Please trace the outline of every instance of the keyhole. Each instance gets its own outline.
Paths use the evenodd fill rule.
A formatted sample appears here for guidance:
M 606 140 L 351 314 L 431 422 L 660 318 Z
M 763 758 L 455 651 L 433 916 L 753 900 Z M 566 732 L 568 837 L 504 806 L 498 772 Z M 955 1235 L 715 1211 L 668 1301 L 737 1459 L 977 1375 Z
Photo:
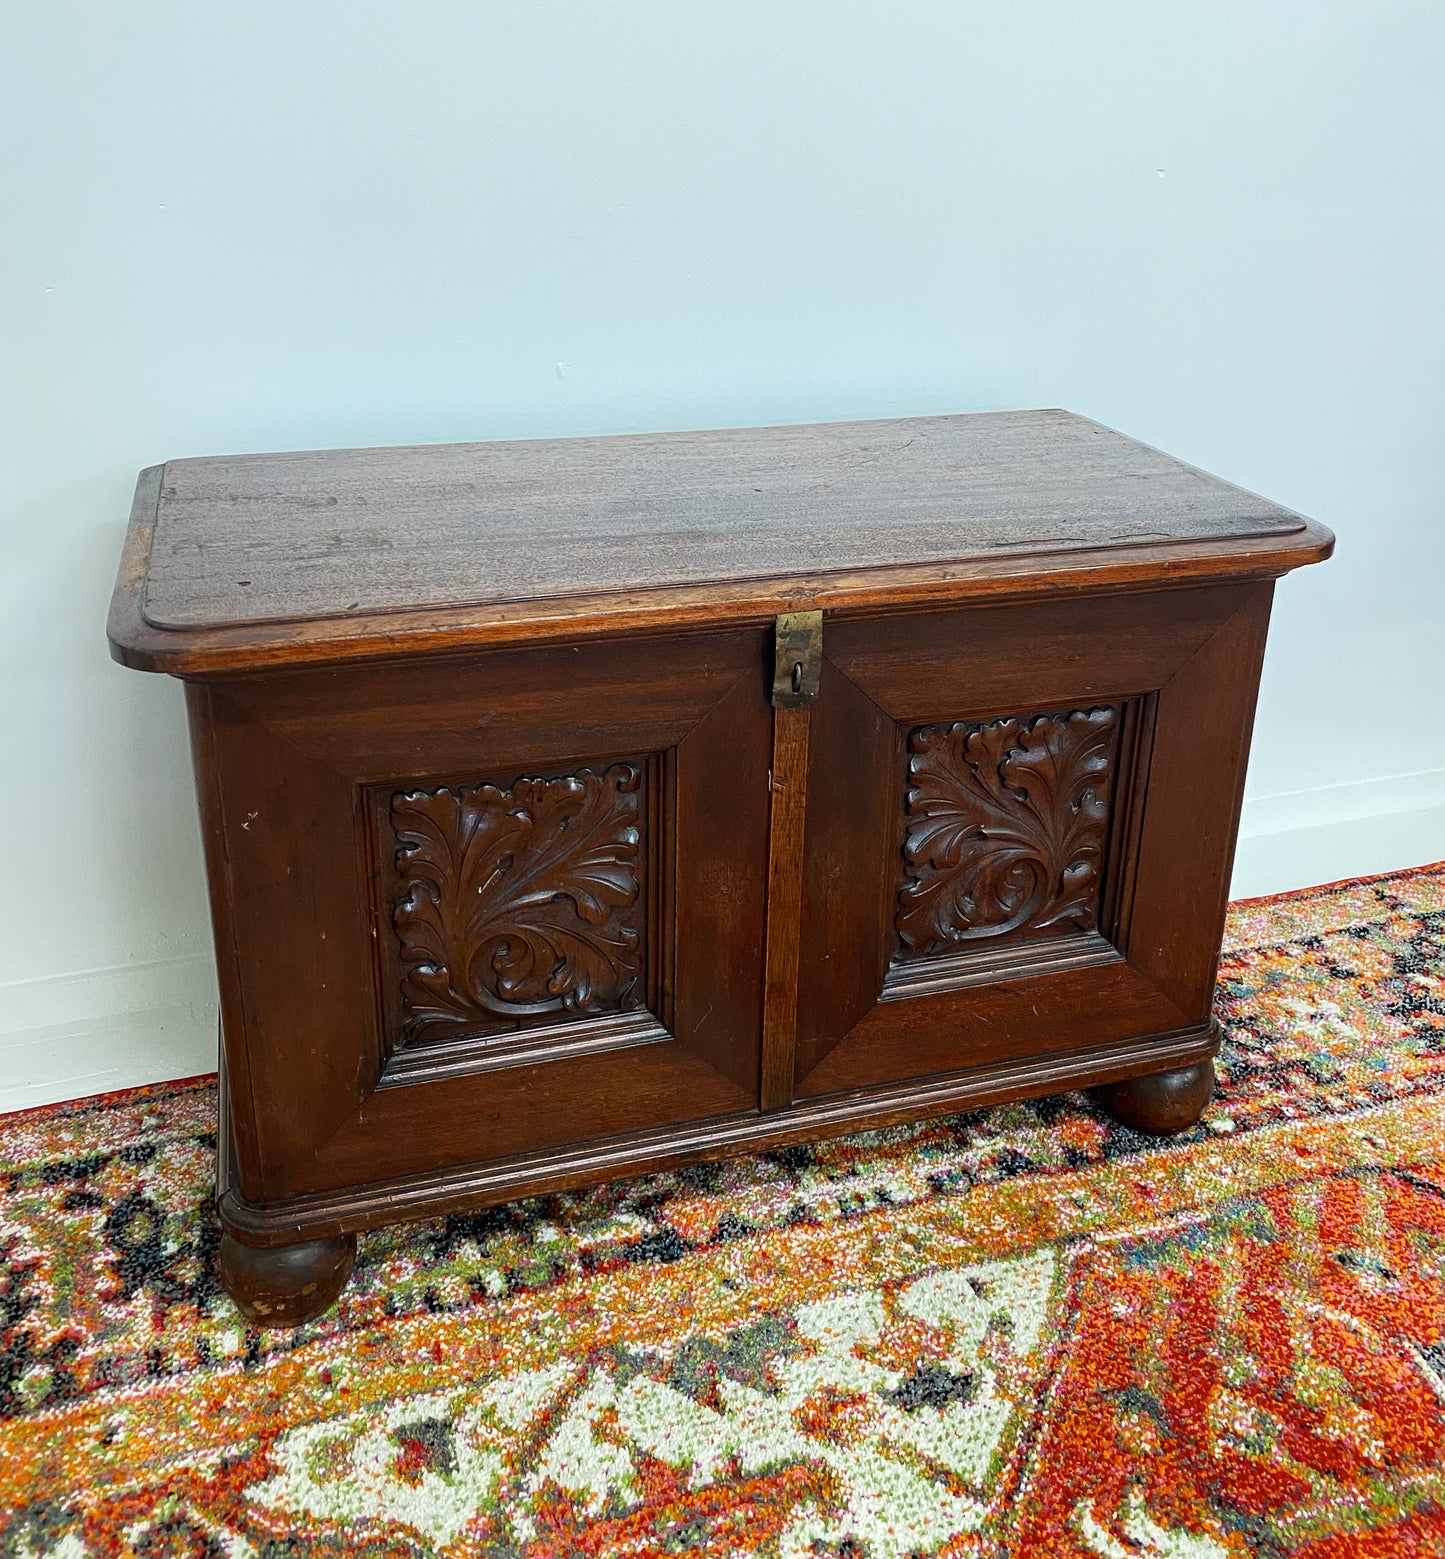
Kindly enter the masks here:
M 803 677 L 803 662 L 795 662 L 792 673 L 792 689 L 795 694 L 800 693 L 802 689 Z

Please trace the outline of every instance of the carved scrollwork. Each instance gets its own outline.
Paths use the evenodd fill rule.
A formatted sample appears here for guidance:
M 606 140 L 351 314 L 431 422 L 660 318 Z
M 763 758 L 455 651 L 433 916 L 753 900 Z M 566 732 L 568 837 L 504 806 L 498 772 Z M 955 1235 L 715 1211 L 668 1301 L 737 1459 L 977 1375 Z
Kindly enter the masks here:
M 639 767 L 619 763 L 602 772 L 586 769 L 556 779 L 520 779 L 507 791 L 491 785 L 406 792 L 393 796 L 390 813 L 403 892 L 393 914 L 405 971 L 401 987 L 405 1040 L 417 1043 L 464 1032 L 515 1028 L 519 1022 L 546 1014 L 589 1015 L 641 1007 L 642 938 L 634 917 L 639 898 Z
M 1093 927 L 1097 919 L 1102 861 L 1110 811 L 1119 712 L 1110 706 L 1059 714 L 924 726 L 911 732 L 904 852 L 905 875 L 895 920 L 903 958 L 959 951 L 977 941 L 1018 933 L 1030 936 Z

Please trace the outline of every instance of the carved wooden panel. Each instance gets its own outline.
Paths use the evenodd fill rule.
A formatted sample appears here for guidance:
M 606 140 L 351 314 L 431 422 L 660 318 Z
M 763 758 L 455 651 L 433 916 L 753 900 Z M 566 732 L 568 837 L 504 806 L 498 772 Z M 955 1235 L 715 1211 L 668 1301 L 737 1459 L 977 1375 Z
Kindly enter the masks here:
M 390 818 L 399 891 L 392 917 L 399 946 L 401 1039 L 406 1044 L 641 1008 L 645 998 L 640 834 L 642 769 L 628 762 L 599 771 L 585 768 L 559 778 L 520 778 L 506 790 L 490 784 L 400 792 L 390 798 Z
M 1034 938 L 1095 928 L 1098 916 L 1104 849 L 1109 825 L 1119 721 L 1116 707 L 1099 707 L 1062 713 L 923 726 L 910 732 L 903 877 L 895 918 L 901 959 L 957 953 L 1006 936 Z

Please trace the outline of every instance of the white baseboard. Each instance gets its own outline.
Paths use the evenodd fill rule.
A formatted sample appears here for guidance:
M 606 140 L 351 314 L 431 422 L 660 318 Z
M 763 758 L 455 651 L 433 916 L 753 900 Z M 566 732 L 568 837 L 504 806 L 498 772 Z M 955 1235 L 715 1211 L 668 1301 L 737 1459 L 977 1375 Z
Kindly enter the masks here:
M 65 1026 L 148 1009 L 195 1006 L 216 1010 L 217 994 L 214 960 L 208 948 L 206 952 L 0 983 L 0 1045 L 16 1032 Z
M 0 984 L 0 1112 L 211 1071 L 216 1067 L 218 1002 L 213 958 L 207 953 Z
M 1413 812 L 1398 813 L 1248 837 L 1239 840 L 1231 886 L 1232 899 L 1253 898 L 1356 877 L 1362 877 L 1445 861 L 1445 806 Z
M 211 1071 L 216 1066 L 217 994 L 209 953 L 0 985 L 0 1112 Z M 1245 804 L 1231 890 L 1233 898 L 1246 898 L 1445 860 L 1445 771 L 1249 799 Z
M 0 1035 L 0 1113 L 105 1092 L 214 1071 L 217 1064 L 217 1010 L 202 1012 L 188 1005 L 132 1011 L 80 1022 Z
M 1251 898 L 1361 876 L 1372 875 L 1445 860 L 1445 770 L 1438 769 L 1245 799 L 1230 897 Z

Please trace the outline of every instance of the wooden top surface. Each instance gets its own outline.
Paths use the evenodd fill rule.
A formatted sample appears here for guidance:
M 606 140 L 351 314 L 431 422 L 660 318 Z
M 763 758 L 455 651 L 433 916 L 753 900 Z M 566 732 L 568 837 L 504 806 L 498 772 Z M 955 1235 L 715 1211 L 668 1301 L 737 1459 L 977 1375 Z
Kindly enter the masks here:
M 1272 541 L 1299 546 L 1324 534 L 1299 516 L 1088 420 L 1049 410 L 751 429 L 187 459 L 163 466 L 153 513 L 145 565 L 131 584 L 139 621 L 172 642 L 221 633 L 242 660 L 246 643 L 354 640 L 352 626 L 388 619 L 395 633 L 443 614 L 512 625 L 507 637 L 524 638 L 530 621 L 589 617 L 589 601 L 655 599 L 660 607 L 713 590 L 737 601 L 752 583 L 772 582 L 758 600 L 815 594 L 815 585 L 946 575 L 966 596 L 968 578 L 996 573 L 1000 559 L 1023 559 L 1033 572 L 1076 554 L 1187 559 Z

